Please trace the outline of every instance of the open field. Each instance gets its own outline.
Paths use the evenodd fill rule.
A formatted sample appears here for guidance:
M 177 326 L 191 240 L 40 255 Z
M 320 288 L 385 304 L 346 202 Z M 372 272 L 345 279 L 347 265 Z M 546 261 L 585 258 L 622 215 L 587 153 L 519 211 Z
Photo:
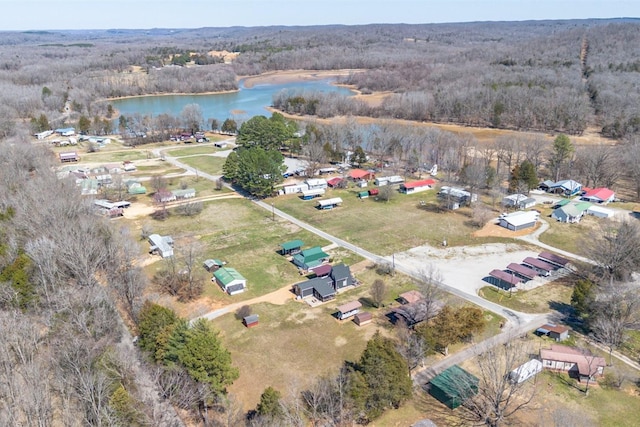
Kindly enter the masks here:
M 188 146 L 183 148 L 179 148 L 165 151 L 166 154 L 173 157 L 179 157 L 197 155 L 208 154 L 212 154 L 216 152 L 221 150 L 212 145 L 202 146 L 197 145 L 195 146 Z
M 221 157 L 218 157 L 202 155 L 203 156 L 198 156 L 181 158 L 180 161 L 190 166 L 209 174 L 214 175 L 222 175 L 222 169 L 226 159 Z
M 490 301 L 494 302 L 510 309 L 527 313 L 542 313 L 557 309 L 562 306 L 566 306 L 570 304 L 572 290 L 572 286 L 561 281 L 554 281 L 528 291 L 519 290 L 516 292 L 510 293 L 492 286 L 486 286 L 479 290 L 478 294 L 482 297 Z
M 445 238 L 449 246 L 472 245 L 491 242 L 513 241 L 495 237 L 473 237 L 472 235 L 477 229 L 469 224 L 469 209 L 465 208 L 456 211 L 436 212 L 436 190 L 410 195 L 396 193 L 389 202 L 376 201 L 374 197 L 360 200 L 357 196 L 358 188 L 351 189 L 329 189 L 324 198 L 339 197 L 343 198 L 343 206 L 329 211 L 323 211 L 316 208 L 317 200 L 302 201 L 297 195 L 280 196 L 266 201 L 273 202 L 274 206 L 327 232 L 380 255 L 387 255 L 425 244 L 439 246 Z M 420 206 L 421 200 L 427 204 L 426 209 Z
M 585 255 L 585 241 L 598 230 L 603 221 L 609 221 L 611 220 L 597 218 L 586 214 L 579 223 L 573 224 L 561 223 L 550 217 L 545 217 L 549 225 L 549 229 L 539 236 L 539 240 L 544 243 L 579 255 Z

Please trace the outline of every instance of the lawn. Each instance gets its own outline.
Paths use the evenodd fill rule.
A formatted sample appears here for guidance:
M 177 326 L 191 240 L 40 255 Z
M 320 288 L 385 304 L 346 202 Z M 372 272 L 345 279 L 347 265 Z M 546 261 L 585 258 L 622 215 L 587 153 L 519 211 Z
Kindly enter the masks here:
M 203 212 L 194 217 L 188 217 L 173 215 L 165 221 L 149 220 L 155 233 L 172 235 L 176 241 L 176 253 L 179 257 L 181 243 L 186 242 L 181 236 L 197 239 L 204 247 L 200 259 L 218 258 L 228 262 L 228 266 L 235 268 L 248 280 L 247 291 L 233 297 L 224 294 L 218 286 L 207 280 L 204 292 L 204 296 L 223 303 L 235 302 L 268 293 L 284 286 L 305 280 L 295 266 L 284 257 L 277 253 L 279 244 L 288 240 L 299 239 L 305 242 L 305 248 L 318 245 L 323 246 L 330 243 L 284 220 L 277 219 L 273 221 L 270 213 L 258 207 L 245 199 L 223 199 L 205 202 Z M 328 251 L 334 258 L 349 261 L 360 261 L 354 256 Z
M 593 216 L 584 216 L 579 223 L 573 224 L 561 223 L 552 218 L 545 216 L 544 218 L 550 225 L 549 229 L 540 236 L 539 240 L 544 243 L 563 250 L 580 255 L 584 255 L 584 248 L 585 239 L 597 232 L 599 225 L 607 219 L 600 219 Z
M 187 156 L 208 154 L 212 154 L 219 150 L 215 146 L 211 145 L 205 146 L 195 146 L 182 148 L 178 148 L 173 150 L 166 151 L 165 153 L 170 156 L 175 157 L 180 157 Z
M 99 151 L 91 153 L 78 153 L 81 157 L 82 162 L 95 163 L 120 163 L 126 160 L 133 161 L 152 158 L 152 154 L 148 151 L 144 150 L 128 149 L 122 149 L 122 151 Z
M 493 286 L 487 286 L 480 289 L 479 295 L 488 300 L 514 310 L 526 313 L 543 313 L 552 310 L 558 310 L 569 305 L 571 300 L 572 286 L 565 281 L 560 280 L 545 284 L 529 291 L 519 291 L 511 293 L 497 288 Z
M 372 197 L 360 200 L 357 195 L 359 188 L 342 189 L 329 189 L 325 198 L 342 197 L 343 205 L 333 210 L 323 211 L 316 208 L 317 200 L 303 201 L 296 195 L 290 195 L 269 199 L 276 207 L 325 231 L 377 254 L 387 255 L 425 244 L 439 246 L 445 238 L 450 246 L 468 245 L 511 240 L 492 237 L 473 237 L 472 233 L 477 230 L 470 223 L 470 211 L 467 207 L 456 211 L 438 212 L 436 206 L 436 190 L 410 195 L 395 193 L 389 202 L 379 201 Z
M 214 175 L 222 175 L 222 168 L 226 160 L 226 159 L 221 157 L 207 156 L 202 155 L 202 156 L 189 157 L 180 159 L 180 162 L 184 163 L 192 167 L 209 174 Z

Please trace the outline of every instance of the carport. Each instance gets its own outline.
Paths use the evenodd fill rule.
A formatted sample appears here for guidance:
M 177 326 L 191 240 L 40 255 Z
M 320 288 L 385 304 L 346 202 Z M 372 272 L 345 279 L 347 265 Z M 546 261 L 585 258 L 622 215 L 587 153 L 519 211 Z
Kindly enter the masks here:
M 537 271 L 528 267 L 515 263 L 510 263 L 507 267 L 507 269 L 515 273 L 528 280 L 531 280 L 537 277 L 538 275 Z
M 518 284 L 522 283 L 522 279 L 514 274 L 511 274 L 501 270 L 495 269 L 488 274 L 493 278 L 498 280 L 498 284 L 496 286 L 509 289 L 518 285 Z

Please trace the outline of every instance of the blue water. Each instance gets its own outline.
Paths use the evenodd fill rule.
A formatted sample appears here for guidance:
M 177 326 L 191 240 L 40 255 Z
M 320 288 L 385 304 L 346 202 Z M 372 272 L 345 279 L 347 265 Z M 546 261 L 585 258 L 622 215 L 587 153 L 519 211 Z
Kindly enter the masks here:
M 336 92 L 347 95 L 354 94 L 349 89 L 333 85 L 331 79 L 323 80 L 296 82 L 281 84 L 263 84 L 247 88 L 241 85 L 239 91 L 230 93 L 199 95 L 176 95 L 146 96 L 114 100 L 110 103 L 123 115 L 128 116 L 138 114 L 155 116 L 164 113 L 178 117 L 187 104 L 199 104 L 205 120 L 215 118 L 221 123 L 228 118 L 242 121 L 257 115 L 271 116 L 265 108 L 272 105 L 274 95 L 283 90 L 306 91 Z

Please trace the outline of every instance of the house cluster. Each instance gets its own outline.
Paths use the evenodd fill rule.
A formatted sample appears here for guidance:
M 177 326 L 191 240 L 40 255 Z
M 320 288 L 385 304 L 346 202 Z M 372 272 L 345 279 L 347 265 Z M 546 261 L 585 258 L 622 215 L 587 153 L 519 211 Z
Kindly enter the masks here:
M 209 138 L 207 138 L 204 132 L 194 132 L 196 133 L 188 132 L 182 132 L 178 134 L 170 135 L 170 140 L 176 142 L 181 142 L 190 143 L 194 141 L 199 142 L 197 143 L 209 142 Z
M 540 252 L 537 258 L 527 257 L 520 263 L 510 263 L 504 270 L 496 269 L 492 270 L 484 280 L 500 288 L 511 290 L 522 284 L 540 277 L 547 277 L 562 269 L 567 268 L 570 261 L 560 256 L 549 252 Z
M 126 161 L 122 163 L 107 164 L 91 168 L 87 168 L 79 166 L 66 166 L 61 168 L 57 173 L 58 179 L 65 179 L 69 178 L 74 180 L 76 185 L 80 188 L 83 195 L 96 195 L 102 187 L 106 187 L 125 186 L 129 194 L 146 194 L 146 189 L 136 180 L 115 180 L 114 176 L 137 170 L 135 166 L 131 161 Z M 80 160 L 79 156 L 74 152 L 68 152 L 59 154 L 62 163 L 77 162 Z

